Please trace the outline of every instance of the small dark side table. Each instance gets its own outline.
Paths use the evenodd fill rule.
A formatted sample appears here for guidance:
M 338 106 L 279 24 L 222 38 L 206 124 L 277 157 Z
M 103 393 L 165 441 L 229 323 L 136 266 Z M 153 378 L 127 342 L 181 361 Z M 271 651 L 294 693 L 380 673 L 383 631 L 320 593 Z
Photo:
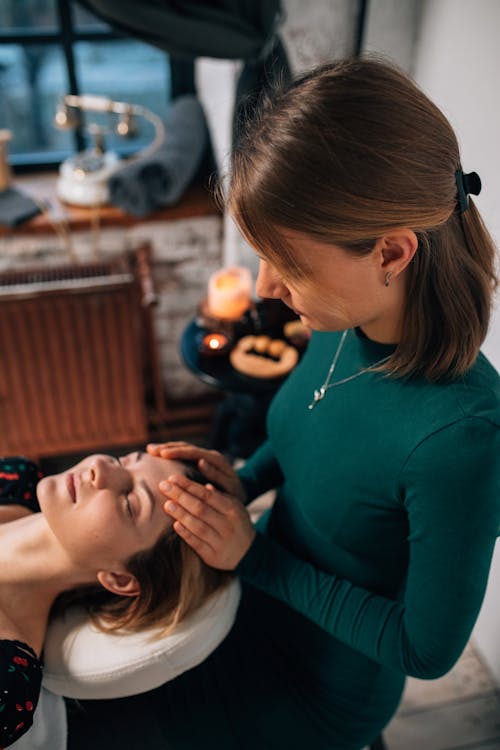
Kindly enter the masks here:
M 210 447 L 220 451 L 233 458 L 247 458 L 266 438 L 266 417 L 269 404 L 286 377 L 269 379 L 255 378 L 240 373 L 232 367 L 228 355 L 206 355 L 200 352 L 201 341 L 209 331 L 203 324 L 203 320 L 198 316 L 189 322 L 182 335 L 180 343 L 180 351 L 182 358 L 188 369 L 203 382 L 222 391 L 226 396 L 217 407 L 209 439 Z M 280 301 L 264 300 L 256 303 L 254 307 L 238 325 L 238 332 L 233 343 L 245 335 L 267 335 L 273 338 L 283 338 L 283 327 L 286 322 L 296 319 L 296 315 Z

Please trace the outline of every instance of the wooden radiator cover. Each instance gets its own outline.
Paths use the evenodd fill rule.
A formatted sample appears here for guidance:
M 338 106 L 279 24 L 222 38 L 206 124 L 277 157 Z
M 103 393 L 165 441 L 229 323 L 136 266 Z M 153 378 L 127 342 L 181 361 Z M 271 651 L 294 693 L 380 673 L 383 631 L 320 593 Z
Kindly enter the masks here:
M 123 255 L 120 259 L 106 262 L 0 273 L 0 454 L 20 454 L 39 457 L 98 449 L 107 446 L 143 443 L 148 439 L 143 377 L 144 367 L 144 313 L 141 287 L 130 255 Z

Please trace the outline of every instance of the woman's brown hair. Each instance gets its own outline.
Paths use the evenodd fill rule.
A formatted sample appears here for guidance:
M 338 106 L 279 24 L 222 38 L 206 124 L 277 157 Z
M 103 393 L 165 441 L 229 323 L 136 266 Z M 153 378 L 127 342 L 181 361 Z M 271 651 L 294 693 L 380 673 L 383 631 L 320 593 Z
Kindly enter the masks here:
M 83 606 L 88 612 L 96 627 L 107 632 L 124 631 L 135 632 L 153 628 L 158 636 L 167 634 L 180 622 L 201 606 L 210 595 L 228 583 L 233 575 L 229 572 L 215 569 L 206 565 L 194 550 L 170 528 L 163 533 L 152 547 L 134 554 L 125 563 L 127 570 L 135 576 L 140 586 L 140 593 L 134 597 L 116 595 L 97 584 L 83 586 L 61 594 L 53 605 L 52 616 L 59 614 L 70 606 Z M 207 481 L 194 465 L 189 465 L 185 473 L 190 479 L 202 483 Z
M 461 168 L 458 141 L 447 119 L 410 78 L 389 64 L 370 57 L 326 65 L 296 80 L 289 88 L 263 100 L 257 113 L 241 135 L 234 152 L 228 205 L 245 237 L 290 280 L 304 280 L 308 270 L 298 266 L 282 230 L 292 230 L 359 255 L 370 254 L 377 239 L 394 228 L 409 227 L 418 235 L 418 249 L 406 272 L 407 284 L 402 337 L 394 354 L 382 368 L 398 376 L 421 375 L 434 381 L 456 378 L 472 367 L 487 331 L 495 285 L 495 247 L 472 200 L 464 213 L 458 210 L 455 172 Z

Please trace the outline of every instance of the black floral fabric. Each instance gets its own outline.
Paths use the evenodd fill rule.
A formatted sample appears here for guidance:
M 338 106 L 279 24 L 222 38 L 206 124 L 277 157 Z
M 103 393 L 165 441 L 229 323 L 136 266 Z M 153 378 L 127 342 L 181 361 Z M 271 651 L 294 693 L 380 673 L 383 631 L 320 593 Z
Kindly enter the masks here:
M 0 640 L 0 750 L 11 744 L 21 737 L 31 726 L 33 722 L 33 716 L 40 694 L 42 674 L 42 664 L 31 647 L 21 641 L 5 640 Z
M 9 505 L 18 504 L 28 508 L 33 512 L 39 512 L 40 508 L 36 496 L 36 486 L 39 480 L 43 475 L 39 467 L 31 461 L 22 457 L 0 457 L 0 505 Z
M 34 713 L 40 693 L 42 674 L 42 664 L 31 647 L 25 643 L 15 640 L 0 639 L 0 750 L 10 745 L 18 739 L 32 726 Z M 37 465 L 23 457 L 0 457 L 0 505 L 21 505 L 36 513 L 40 510 L 36 496 L 36 485 L 43 474 Z

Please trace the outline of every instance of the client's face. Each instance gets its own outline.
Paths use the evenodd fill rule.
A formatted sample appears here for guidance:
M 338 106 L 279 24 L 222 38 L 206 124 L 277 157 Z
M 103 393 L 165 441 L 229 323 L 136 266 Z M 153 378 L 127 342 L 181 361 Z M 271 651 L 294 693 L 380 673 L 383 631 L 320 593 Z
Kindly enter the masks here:
M 60 474 L 43 478 L 38 484 L 37 493 L 41 508 L 54 535 L 73 561 L 91 569 L 111 568 L 118 563 L 122 563 L 135 553 L 153 546 L 162 532 L 172 525 L 172 521 L 162 509 L 165 498 L 158 489 L 159 482 L 176 472 L 184 473 L 185 467 L 181 463 L 154 457 L 140 451 L 118 458 L 108 455 L 91 455 L 72 468 Z

